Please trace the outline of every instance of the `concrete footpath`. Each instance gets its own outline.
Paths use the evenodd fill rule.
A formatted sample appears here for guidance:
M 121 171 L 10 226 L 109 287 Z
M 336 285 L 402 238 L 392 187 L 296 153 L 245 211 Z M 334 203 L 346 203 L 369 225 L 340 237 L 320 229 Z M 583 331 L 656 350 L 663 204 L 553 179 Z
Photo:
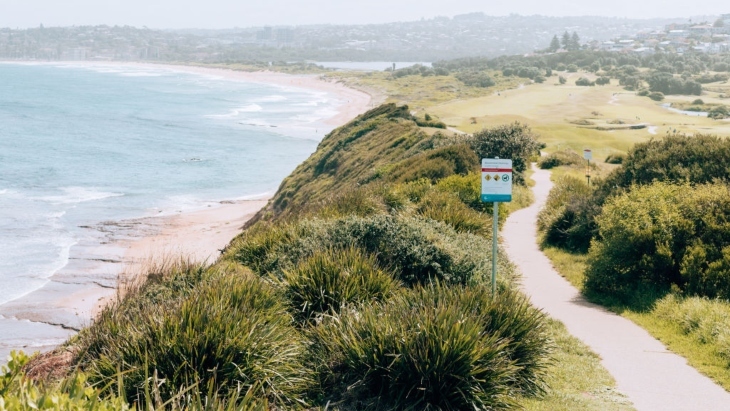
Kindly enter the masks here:
M 535 305 L 565 324 L 569 332 L 584 342 L 601 357 L 603 365 L 616 380 L 618 390 L 629 397 L 638 411 L 730 411 L 730 394 L 722 388 L 687 364 L 686 359 L 668 351 L 664 345 L 631 321 L 584 300 L 577 290 L 556 272 L 549 259 L 538 249 L 536 224 L 538 211 L 543 207 L 552 185 L 549 171 L 537 170 L 532 178 L 537 182 L 534 188 L 536 202 L 532 206 L 514 213 L 508 218 L 502 232 L 504 246 L 511 261 L 515 263 L 523 275 L 522 287 Z

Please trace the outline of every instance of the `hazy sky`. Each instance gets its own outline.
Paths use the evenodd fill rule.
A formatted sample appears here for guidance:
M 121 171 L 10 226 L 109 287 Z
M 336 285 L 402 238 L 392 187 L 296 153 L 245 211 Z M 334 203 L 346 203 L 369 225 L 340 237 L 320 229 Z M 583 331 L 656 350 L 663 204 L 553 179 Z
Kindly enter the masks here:
M 353 0 L 0 0 L 0 27 L 22 28 L 35 27 L 42 23 L 46 26 L 92 25 L 97 24 L 143 26 L 151 28 L 225 28 L 270 25 L 294 25 L 324 23 L 354 24 L 405 21 L 479 11 L 491 15 L 505 15 L 509 14 L 562 16 L 569 15 L 597 15 L 636 18 L 665 17 L 683 17 L 730 13 L 730 0 L 681 1 L 677 0 L 626 0 L 598 1 L 540 0 Z

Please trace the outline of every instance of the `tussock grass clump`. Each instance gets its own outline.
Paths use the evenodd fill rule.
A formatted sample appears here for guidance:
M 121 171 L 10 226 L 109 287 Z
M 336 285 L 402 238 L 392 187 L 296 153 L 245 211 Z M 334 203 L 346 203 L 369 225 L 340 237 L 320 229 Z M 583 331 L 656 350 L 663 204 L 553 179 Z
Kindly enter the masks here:
M 584 165 L 587 161 L 580 155 L 573 150 L 567 149 L 569 150 L 560 150 L 543 157 L 538 160 L 538 166 L 542 169 L 551 169 L 558 166 L 575 165 Z
M 179 300 L 187 297 L 203 280 L 206 276 L 206 267 L 183 258 L 167 255 L 157 259 L 150 259 L 140 269 L 142 274 L 131 276 L 129 281 L 120 285 L 117 299 L 103 309 L 94 323 L 89 327 L 82 330 L 78 337 L 82 363 L 91 358 L 97 358 L 108 347 L 117 341 L 127 338 L 128 327 L 132 326 L 137 318 L 145 316 L 149 307 L 156 307 L 161 310 L 168 309 L 178 304 Z
M 209 387 L 209 394 L 255 388 L 255 395 L 282 406 L 292 406 L 303 403 L 303 393 L 311 382 L 309 371 L 303 366 L 302 356 L 305 346 L 303 339 L 293 326 L 291 315 L 274 288 L 255 276 L 238 273 L 209 273 L 208 277 L 191 293 L 175 304 L 159 305 L 147 304 L 144 309 L 125 314 L 120 308 L 115 310 L 121 317 L 102 317 L 94 326 L 98 335 L 111 328 L 118 337 L 106 339 L 104 345 L 92 356 L 88 352 L 84 366 L 93 378 L 125 393 L 129 401 L 133 402 L 140 396 L 150 378 L 155 379 L 160 398 L 164 401 L 178 396 L 182 387 Z M 117 376 L 122 373 L 122 387 L 118 387 Z
M 544 317 L 523 298 L 506 289 L 494 300 L 486 287 L 446 287 L 434 285 L 403 292 L 386 303 L 364 307 L 358 312 L 345 312 L 341 315 L 324 321 L 311 330 L 323 391 L 345 404 L 362 406 L 367 409 L 453 409 L 499 410 L 513 407 L 513 393 L 536 394 L 541 392 L 548 346 L 544 331 Z
M 381 269 L 373 256 L 366 255 L 357 248 L 347 248 L 342 250 L 324 250 L 315 252 L 312 256 L 299 262 L 294 269 L 285 271 L 283 285 L 287 299 L 290 303 L 296 317 L 303 321 L 310 321 L 324 314 L 334 314 L 344 307 L 371 301 L 382 301 L 389 297 L 398 286 L 391 273 Z

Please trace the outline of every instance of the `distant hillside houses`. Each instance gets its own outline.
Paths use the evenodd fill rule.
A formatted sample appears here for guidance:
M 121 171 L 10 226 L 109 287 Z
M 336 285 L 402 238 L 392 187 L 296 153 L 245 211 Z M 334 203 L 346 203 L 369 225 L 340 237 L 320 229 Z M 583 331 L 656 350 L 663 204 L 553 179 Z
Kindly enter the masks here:
M 628 53 L 634 53 L 638 55 L 651 55 L 657 52 L 670 52 L 683 53 L 691 51 L 713 54 L 730 52 L 730 14 L 723 14 L 713 23 L 704 22 L 697 24 L 690 23 L 686 24 L 675 23 L 664 26 L 664 30 L 642 30 L 632 36 L 628 36 L 617 39 L 601 42 L 594 42 L 588 47 L 598 50 Z

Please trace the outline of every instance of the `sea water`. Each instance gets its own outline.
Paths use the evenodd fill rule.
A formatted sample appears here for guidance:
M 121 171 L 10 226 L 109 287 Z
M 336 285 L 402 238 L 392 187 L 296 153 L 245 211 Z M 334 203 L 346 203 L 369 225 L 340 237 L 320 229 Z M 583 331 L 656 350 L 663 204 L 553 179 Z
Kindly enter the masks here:
M 153 66 L 46 64 L 0 64 L 0 306 L 41 288 L 55 272 L 67 265 L 74 246 L 96 234 L 87 228 L 95 224 L 198 208 L 223 200 L 253 197 L 273 192 L 284 178 L 315 149 L 318 141 L 328 129 L 320 121 L 335 114 L 339 103 L 336 97 L 323 92 L 247 82 Z M 0 316 L 0 340 L 10 332 L 12 320 Z M 38 335 L 48 333 L 38 324 L 27 323 L 27 328 L 39 327 Z

